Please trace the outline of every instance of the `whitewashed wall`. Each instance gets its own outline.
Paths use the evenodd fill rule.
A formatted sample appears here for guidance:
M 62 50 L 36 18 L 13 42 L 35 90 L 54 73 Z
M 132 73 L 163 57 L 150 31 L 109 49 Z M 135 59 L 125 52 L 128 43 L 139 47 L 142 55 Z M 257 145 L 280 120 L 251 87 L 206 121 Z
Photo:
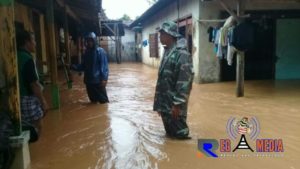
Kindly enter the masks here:
M 198 74 L 198 67 L 199 63 L 198 54 L 199 35 L 198 30 L 200 29 L 197 29 L 198 25 L 197 19 L 199 18 L 199 0 L 180 0 L 180 10 L 179 12 L 180 18 L 185 17 L 189 15 L 192 15 L 193 21 L 193 43 L 194 47 L 193 58 L 195 73 L 195 81 L 199 81 Z M 176 1 L 173 1 L 175 2 L 163 10 L 157 13 L 151 17 L 142 25 L 143 27 L 142 40 L 149 40 L 149 34 L 155 33 L 156 32 L 156 28 L 160 27 L 160 26 L 164 21 L 171 20 L 175 21 L 178 17 L 177 6 Z M 146 64 L 154 67 L 158 67 L 163 54 L 164 49 L 160 44 L 159 47 L 159 58 L 150 58 L 150 56 L 149 43 L 146 47 L 142 47 L 142 61 Z
M 208 36 L 207 29 L 211 26 L 216 26 L 216 23 L 208 23 L 198 22 L 198 19 L 220 19 L 220 13 L 225 11 L 218 2 L 214 1 L 210 2 L 203 2 L 199 0 L 180 0 L 180 18 L 191 14 L 193 18 L 193 44 L 194 46 L 193 57 L 195 73 L 195 83 L 205 83 L 216 82 L 220 81 L 220 67 L 219 60 L 215 57 L 215 53 L 213 51 L 213 45 L 208 42 Z M 155 33 L 156 28 L 160 26 L 163 21 L 170 20 L 176 20 L 178 16 L 176 3 L 173 3 L 168 7 L 149 18 L 148 21 L 143 24 L 142 40 L 149 40 L 149 34 Z M 245 0 L 245 10 L 269 10 L 300 9 L 300 3 L 292 0 Z M 150 58 L 149 43 L 147 47 L 142 47 L 142 61 L 146 64 L 158 68 L 163 51 L 162 45 L 159 49 L 160 57 L 158 58 Z M 228 4 L 231 9 L 236 9 L 237 5 L 235 0 L 226 0 L 226 4 Z

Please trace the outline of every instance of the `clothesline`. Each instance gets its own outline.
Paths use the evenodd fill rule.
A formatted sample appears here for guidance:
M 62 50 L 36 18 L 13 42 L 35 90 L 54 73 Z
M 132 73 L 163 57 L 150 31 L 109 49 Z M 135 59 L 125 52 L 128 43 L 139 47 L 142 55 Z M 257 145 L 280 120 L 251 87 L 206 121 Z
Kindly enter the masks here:
M 208 19 L 199 19 L 198 22 L 224 22 L 227 20 L 225 19 L 216 19 L 212 20 Z
M 226 22 L 227 19 L 199 19 L 196 21 L 201 22 Z M 249 14 L 241 16 L 238 18 L 248 18 L 252 16 Z

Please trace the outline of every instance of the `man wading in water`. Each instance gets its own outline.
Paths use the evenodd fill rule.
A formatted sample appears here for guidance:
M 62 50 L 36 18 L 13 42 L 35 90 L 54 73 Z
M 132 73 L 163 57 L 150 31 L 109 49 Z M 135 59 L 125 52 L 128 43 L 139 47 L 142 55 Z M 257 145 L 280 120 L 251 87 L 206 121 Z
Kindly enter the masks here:
M 186 41 L 183 39 L 178 40 L 178 38 L 182 36 L 177 32 L 177 24 L 171 21 L 168 21 L 163 23 L 159 31 L 160 33 L 160 40 L 163 45 L 165 45 L 165 49 L 164 53 L 159 70 L 158 77 L 155 94 L 154 105 L 153 109 L 158 112 L 159 115 L 161 115 L 165 130 L 168 136 L 172 138 L 181 139 L 190 139 L 189 134 L 189 129 L 186 122 L 187 116 L 187 109 L 188 101 L 192 85 L 194 75 L 192 58 L 186 47 Z

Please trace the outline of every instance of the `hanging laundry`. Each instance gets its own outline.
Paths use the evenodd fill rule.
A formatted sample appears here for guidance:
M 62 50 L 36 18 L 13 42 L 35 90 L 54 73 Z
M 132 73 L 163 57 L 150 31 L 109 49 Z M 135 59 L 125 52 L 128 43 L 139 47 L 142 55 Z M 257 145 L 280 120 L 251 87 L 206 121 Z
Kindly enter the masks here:
M 232 66 L 234 55 L 236 51 L 235 47 L 230 45 L 230 43 L 228 43 L 227 56 L 227 62 L 229 66 Z
M 227 56 L 227 62 L 229 66 L 231 66 L 233 62 L 233 58 L 236 51 L 237 51 L 235 47 L 233 46 L 232 45 L 232 36 L 234 27 L 233 27 L 229 28 L 229 29 L 227 37 L 228 41 Z
M 222 46 L 222 47 L 226 47 L 228 43 L 227 42 L 228 28 L 226 27 L 222 27 L 220 31 L 221 31 L 220 34 L 220 42 Z
M 236 22 L 233 16 L 229 16 L 231 17 L 227 18 L 225 24 L 222 26 L 225 27 L 229 28 L 235 25 L 236 23 Z
M 213 37 L 212 42 L 215 43 L 216 39 L 216 35 L 218 31 L 218 28 L 214 28 L 213 31 Z
M 217 57 L 221 59 L 224 58 L 226 58 L 227 53 L 228 37 L 227 38 L 228 34 L 228 28 L 224 27 L 222 27 L 219 31 L 217 35 L 216 40 L 218 42 L 217 45 Z
M 214 42 L 215 45 L 216 55 L 218 58 L 222 58 L 223 55 L 221 41 L 221 30 L 218 30 L 216 34 L 215 43 Z
M 213 42 L 213 36 L 214 28 L 213 27 L 209 27 L 207 31 L 209 37 L 208 41 L 209 39 L 209 42 Z
M 255 41 L 254 37 L 255 32 L 253 24 L 245 22 L 236 26 L 233 30 L 232 41 L 232 45 L 237 49 L 241 51 L 246 51 L 252 49 L 254 46 Z
M 148 45 L 148 40 L 144 40 L 142 43 L 143 47 L 149 46 Z

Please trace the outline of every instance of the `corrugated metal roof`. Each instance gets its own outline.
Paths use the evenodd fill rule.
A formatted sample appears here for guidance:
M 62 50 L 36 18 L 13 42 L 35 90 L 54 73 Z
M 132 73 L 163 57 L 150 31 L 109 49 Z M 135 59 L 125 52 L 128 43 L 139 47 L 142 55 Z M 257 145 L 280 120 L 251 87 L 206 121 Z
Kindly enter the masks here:
M 71 19 L 70 18 L 69 22 L 73 22 L 73 21 L 81 26 L 81 30 L 86 31 L 93 31 L 98 33 L 99 35 L 99 23 L 98 12 L 102 11 L 102 0 L 54 0 L 54 12 L 56 19 L 56 21 L 61 22 L 63 22 L 64 7 L 66 7 L 67 12 Z M 37 9 L 41 12 L 45 14 L 46 14 L 47 4 L 44 0 L 18 0 L 16 1 L 20 3 L 31 7 Z
M 176 2 L 176 0 L 160 0 L 157 2 L 145 12 L 137 19 L 130 25 L 131 28 L 138 25 L 139 23 L 143 23 L 143 21 L 149 17 L 150 17 L 156 13 L 157 12 L 163 9 L 169 5 L 170 4 Z

